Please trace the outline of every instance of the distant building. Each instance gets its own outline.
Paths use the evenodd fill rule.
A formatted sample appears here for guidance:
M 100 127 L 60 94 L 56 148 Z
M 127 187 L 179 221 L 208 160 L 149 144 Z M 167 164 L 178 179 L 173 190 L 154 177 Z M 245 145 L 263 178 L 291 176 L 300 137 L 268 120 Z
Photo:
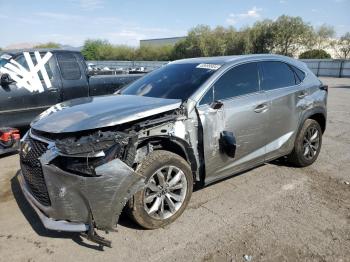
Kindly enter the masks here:
M 170 45 L 174 45 L 178 42 L 185 39 L 186 37 L 184 36 L 182 37 L 178 37 L 164 38 L 152 39 L 148 39 L 140 40 L 140 47 L 149 46 L 153 46 L 151 47 L 157 46 L 157 47 L 161 46 Z

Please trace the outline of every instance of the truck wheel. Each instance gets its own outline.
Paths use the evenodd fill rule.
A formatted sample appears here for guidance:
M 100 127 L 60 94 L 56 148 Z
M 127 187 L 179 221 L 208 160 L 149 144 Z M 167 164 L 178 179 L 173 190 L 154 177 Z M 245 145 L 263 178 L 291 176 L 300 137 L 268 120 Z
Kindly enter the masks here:
M 322 131 L 320 126 L 318 122 L 312 119 L 307 119 L 304 123 L 301 129 L 296 138 L 294 148 L 292 152 L 288 157 L 289 161 L 293 164 L 300 167 L 305 167 L 311 165 L 317 158 L 320 152 L 322 141 Z
M 191 197 L 193 186 L 193 178 L 191 169 L 188 163 L 180 156 L 171 152 L 162 150 L 158 150 L 151 153 L 144 159 L 137 169 L 137 172 L 146 177 L 146 185 L 144 189 L 135 194 L 129 204 L 129 213 L 134 220 L 141 226 L 147 229 L 153 229 L 162 227 L 175 221 L 184 211 Z

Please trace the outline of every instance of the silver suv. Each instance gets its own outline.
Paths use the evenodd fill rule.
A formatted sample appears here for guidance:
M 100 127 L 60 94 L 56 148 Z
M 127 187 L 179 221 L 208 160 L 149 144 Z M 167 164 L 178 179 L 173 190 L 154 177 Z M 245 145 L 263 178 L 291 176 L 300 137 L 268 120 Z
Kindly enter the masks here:
M 55 230 L 85 232 L 91 240 L 107 246 L 111 243 L 96 234 L 95 229 L 112 230 L 117 224 L 118 218 L 124 207 L 138 224 L 149 229 L 161 227 L 172 222 L 182 214 L 190 199 L 194 184 L 202 186 L 278 158 L 284 157 L 297 166 L 308 166 L 317 159 L 326 125 L 326 115 L 327 89 L 303 63 L 287 57 L 272 55 L 249 55 L 241 56 L 186 59 L 173 62 L 133 82 L 114 95 L 76 99 L 53 106 L 32 122 L 31 129 L 23 139 L 20 154 L 22 172 L 18 177 L 24 194 L 38 214 L 45 227 Z

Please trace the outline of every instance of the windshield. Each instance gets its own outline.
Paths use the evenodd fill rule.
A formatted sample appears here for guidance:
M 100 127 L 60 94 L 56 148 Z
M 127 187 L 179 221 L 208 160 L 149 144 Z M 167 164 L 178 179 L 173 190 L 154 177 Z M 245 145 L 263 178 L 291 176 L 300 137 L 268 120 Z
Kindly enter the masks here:
M 5 59 L 0 59 L 0 67 L 2 67 L 9 61 Z
M 3 67 L 8 61 L 11 57 L 11 55 L 5 54 L 1 54 L 0 59 L 0 67 Z
M 161 98 L 186 100 L 221 66 L 219 65 L 203 64 L 193 63 L 186 63 L 184 64 L 169 64 L 148 74 L 140 79 L 132 83 L 121 91 L 121 94 L 126 95 L 136 95 Z

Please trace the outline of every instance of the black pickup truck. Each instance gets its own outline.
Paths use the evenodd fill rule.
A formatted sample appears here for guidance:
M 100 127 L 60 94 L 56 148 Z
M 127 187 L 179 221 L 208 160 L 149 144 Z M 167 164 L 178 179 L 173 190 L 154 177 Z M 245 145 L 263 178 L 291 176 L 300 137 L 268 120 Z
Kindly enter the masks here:
M 94 75 L 89 72 L 84 58 L 80 52 L 64 50 L 37 50 L 22 50 L 3 52 L 0 55 L 0 133 L 1 136 L 1 130 L 8 130 L 7 126 L 18 128 L 28 126 L 33 119 L 39 114 L 53 105 L 71 99 L 83 97 L 111 94 L 115 92 L 125 85 L 139 78 L 141 75 L 130 74 L 122 75 Z M 4 146 L 0 143 L 0 154 Z M 4 135 L 0 137 L 9 137 L 8 135 Z

